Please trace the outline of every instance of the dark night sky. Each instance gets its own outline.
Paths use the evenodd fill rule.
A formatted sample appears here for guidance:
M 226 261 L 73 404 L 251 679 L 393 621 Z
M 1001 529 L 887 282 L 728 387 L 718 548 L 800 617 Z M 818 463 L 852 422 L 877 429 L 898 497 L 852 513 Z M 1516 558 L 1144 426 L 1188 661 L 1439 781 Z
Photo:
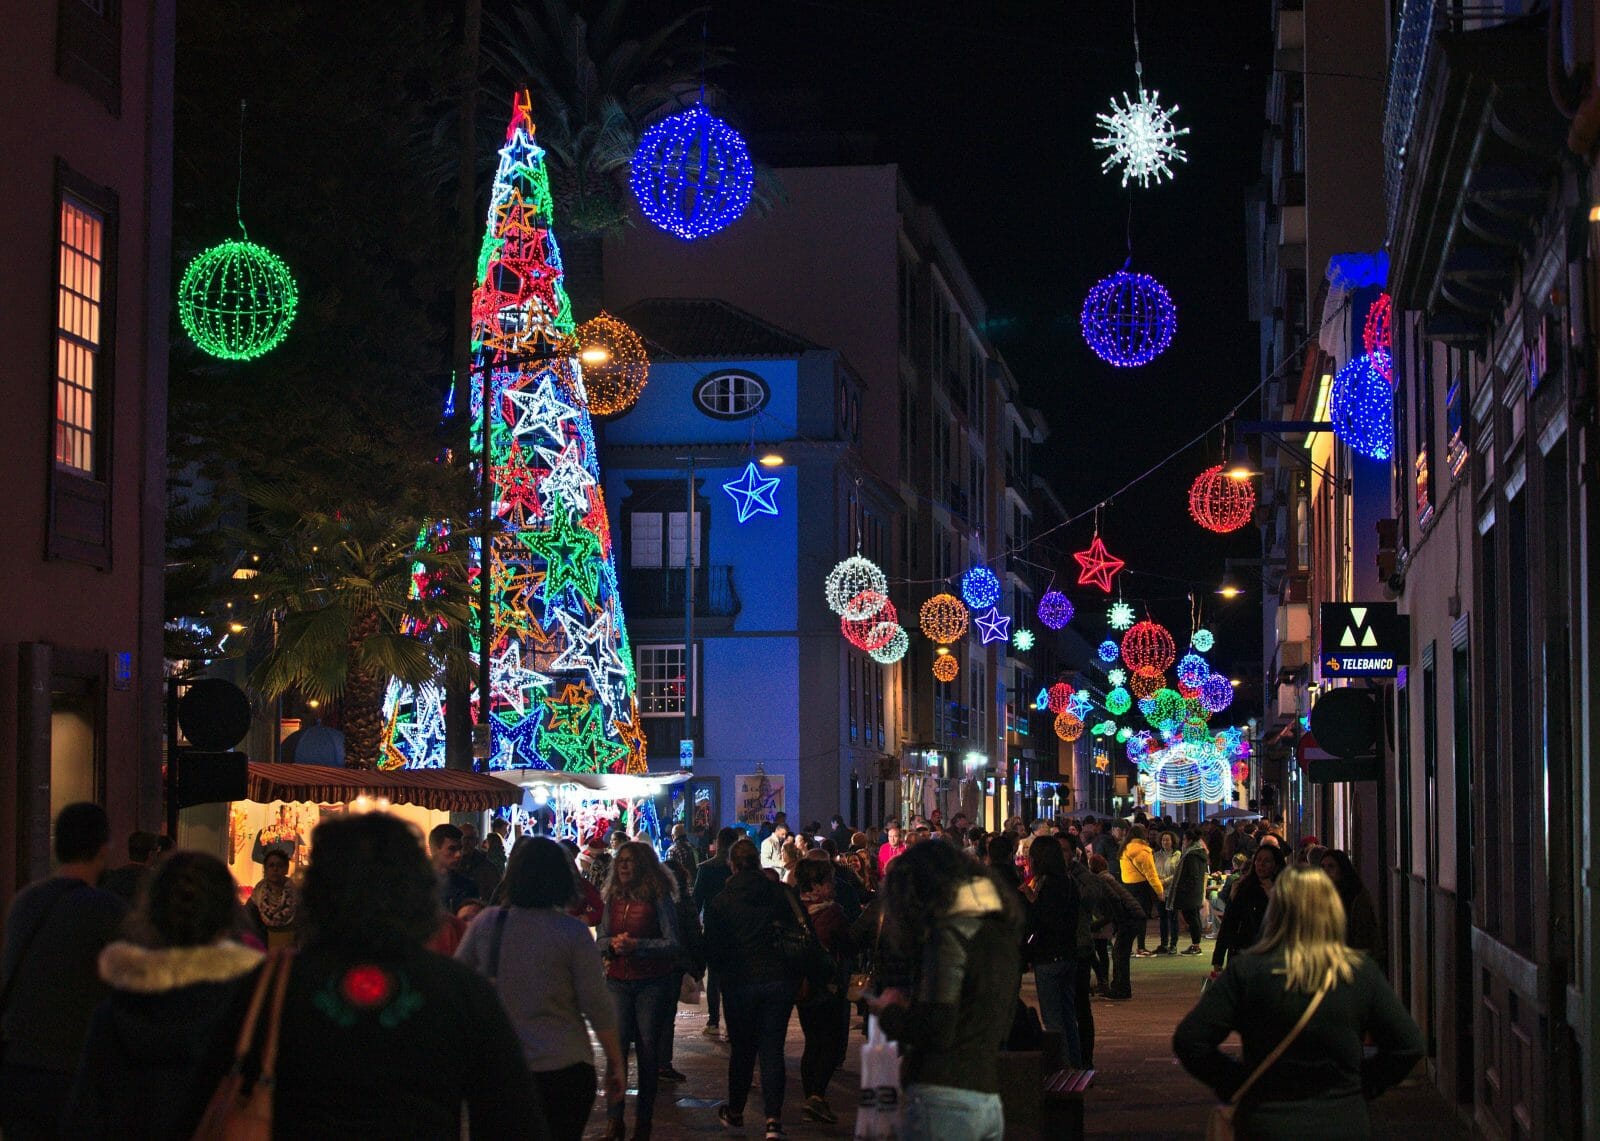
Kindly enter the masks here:
M 1019 378 L 1025 399 L 1045 412 L 1053 431 L 1036 461 L 1072 514 L 1088 508 L 1192 438 L 1252 389 L 1258 380 L 1256 327 L 1247 320 L 1244 235 L 1245 201 L 1259 174 L 1264 103 L 1270 65 L 1269 9 L 1264 0 L 1147 0 L 1138 13 L 1147 87 L 1181 106 L 1189 161 L 1160 188 L 1123 190 L 1118 177 L 1101 173 L 1094 115 L 1134 85 L 1131 11 L 1128 0 L 956 3 L 947 0 L 717 0 L 709 36 L 734 48 L 736 62 L 716 76 L 732 95 L 733 111 L 766 126 L 870 133 L 877 139 L 873 160 L 900 162 L 914 193 L 936 206 L 991 309 L 991 336 Z M 1210 592 L 1222 581 L 1224 556 L 1256 557 L 1259 543 L 1253 526 L 1220 540 L 1188 518 L 1185 493 L 1196 472 L 1221 459 L 1215 437 L 1116 500 L 1101 526 L 1108 547 L 1130 563 L 1122 588 L 1183 637 L 1189 584 Z M 1179 308 L 1178 331 L 1172 349 L 1144 369 L 1112 369 L 1090 353 L 1077 330 L 1082 298 L 1096 279 L 1120 267 L 1125 257 L 1131 198 L 1133 266 L 1164 281 Z M 1218 669 L 1261 657 L 1255 597 L 1229 604 L 1206 592 L 1219 637 Z M 807 121 L 772 123 L 772 90 L 809 87 L 822 99 Z M 1068 552 L 1086 546 L 1093 525 L 1087 520 L 1059 534 L 1058 556 L 1038 558 L 1077 575 Z M 1068 587 L 1082 611 L 1099 592 Z M 1101 627 L 1078 620 L 1080 631 L 1097 639 Z

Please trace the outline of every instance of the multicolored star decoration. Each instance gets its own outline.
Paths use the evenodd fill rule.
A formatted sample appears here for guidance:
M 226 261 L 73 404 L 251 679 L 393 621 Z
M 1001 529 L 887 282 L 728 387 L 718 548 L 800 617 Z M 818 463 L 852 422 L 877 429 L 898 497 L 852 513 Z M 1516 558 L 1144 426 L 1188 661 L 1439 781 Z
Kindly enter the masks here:
M 1080 565 L 1081 571 L 1078 581 L 1079 585 L 1095 585 L 1108 594 L 1112 592 L 1112 579 L 1125 565 L 1124 561 L 1109 554 L 1097 533 L 1090 546 L 1084 551 L 1075 553 L 1073 557 Z
M 779 511 L 774 501 L 776 490 L 780 483 L 778 477 L 765 477 L 761 475 L 755 463 L 750 462 L 740 478 L 723 485 L 724 489 L 735 502 L 738 522 L 743 524 L 751 515 L 760 514 L 778 515 Z
M 630 647 L 620 601 L 594 435 L 580 365 L 567 351 L 575 328 L 552 221 L 553 205 L 543 151 L 535 142 L 529 97 L 517 95 L 493 185 L 472 307 L 473 376 L 471 456 L 482 455 L 483 431 L 488 431 L 491 517 L 501 529 L 493 538 L 489 571 L 493 627 L 486 639 L 475 589 L 471 644 L 490 654 L 490 767 L 588 772 L 643 772 L 646 767 L 645 735 L 639 720 Z M 444 694 L 436 685 L 410 689 L 397 684 L 389 688 L 385 767 L 439 767 L 444 761 Z M 468 540 L 473 565 L 480 565 L 481 541 L 475 532 Z M 469 694 L 472 719 L 481 717 L 480 694 Z M 427 544 L 449 540 L 435 529 L 423 535 Z

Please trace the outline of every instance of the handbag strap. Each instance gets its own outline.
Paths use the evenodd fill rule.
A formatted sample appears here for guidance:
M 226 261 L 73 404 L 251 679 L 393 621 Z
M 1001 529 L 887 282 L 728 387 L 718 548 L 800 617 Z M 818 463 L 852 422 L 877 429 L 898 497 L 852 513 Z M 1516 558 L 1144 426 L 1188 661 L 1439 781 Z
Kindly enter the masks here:
M 274 990 L 265 1046 L 263 1051 L 261 1072 L 259 1081 L 270 1087 L 274 1083 L 283 1011 L 285 1004 L 293 956 L 292 950 L 283 952 Z
M 1272 1065 L 1276 1063 L 1305 1028 L 1334 984 L 1336 976 L 1336 968 L 1330 967 L 1321 986 L 1312 998 L 1296 1024 L 1280 1043 L 1256 1068 L 1230 1099 L 1229 1105 L 1237 1105 L 1253 1085 Z
M 0 1012 L 4 1011 L 8 1005 L 32 944 L 47 924 L 49 919 L 62 900 L 82 886 L 87 886 L 86 881 L 74 879 L 73 884 L 62 891 L 48 904 L 40 917 L 21 944 L 14 968 L 0 990 Z
M 283 959 L 282 951 L 270 953 L 263 966 L 246 1013 L 241 1025 L 234 1052 L 234 1063 L 236 1069 L 241 1067 L 253 1044 L 261 1010 L 273 981 L 276 977 Z
M 492 986 L 496 986 L 501 956 L 501 951 L 505 928 L 508 920 L 510 908 L 507 906 L 500 909 L 495 919 L 487 969 L 487 978 Z

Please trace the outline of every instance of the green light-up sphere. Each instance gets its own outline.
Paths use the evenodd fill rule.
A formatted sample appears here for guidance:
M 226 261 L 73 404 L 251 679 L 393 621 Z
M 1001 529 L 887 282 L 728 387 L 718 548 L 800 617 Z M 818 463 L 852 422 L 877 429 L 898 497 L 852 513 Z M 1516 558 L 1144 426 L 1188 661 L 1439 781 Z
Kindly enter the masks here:
M 204 352 L 223 360 L 251 360 L 264 354 L 282 342 L 294 318 L 298 297 L 294 280 L 286 264 L 274 253 L 249 241 L 229 240 L 203 251 L 192 260 L 185 271 L 178 288 L 178 317 L 185 331 Z

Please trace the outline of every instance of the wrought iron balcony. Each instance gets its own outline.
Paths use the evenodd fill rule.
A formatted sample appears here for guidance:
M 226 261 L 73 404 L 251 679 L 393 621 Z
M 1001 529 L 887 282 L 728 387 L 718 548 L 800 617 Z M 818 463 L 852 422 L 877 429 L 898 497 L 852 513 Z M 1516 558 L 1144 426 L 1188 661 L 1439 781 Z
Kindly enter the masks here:
M 624 574 L 622 601 L 629 620 L 682 619 L 685 612 L 685 570 L 681 567 L 664 568 L 629 568 Z M 724 563 L 695 567 L 694 604 L 696 617 L 731 618 L 739 613 L 741 604 L 734 582 L 733 567 Z

